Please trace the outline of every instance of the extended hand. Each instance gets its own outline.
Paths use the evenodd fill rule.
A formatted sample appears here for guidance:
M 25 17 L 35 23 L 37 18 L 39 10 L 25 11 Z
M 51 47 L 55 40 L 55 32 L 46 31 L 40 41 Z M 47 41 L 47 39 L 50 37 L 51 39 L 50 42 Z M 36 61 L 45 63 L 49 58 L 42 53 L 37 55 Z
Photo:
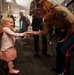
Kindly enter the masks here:
M 24 36 L 26 39 L 26 37 L 31 35 L 27 33 L 29 32 L 24 32 Z
M 34 35 L 33 34 L 33 32 L 26 32 L 28 36 Z

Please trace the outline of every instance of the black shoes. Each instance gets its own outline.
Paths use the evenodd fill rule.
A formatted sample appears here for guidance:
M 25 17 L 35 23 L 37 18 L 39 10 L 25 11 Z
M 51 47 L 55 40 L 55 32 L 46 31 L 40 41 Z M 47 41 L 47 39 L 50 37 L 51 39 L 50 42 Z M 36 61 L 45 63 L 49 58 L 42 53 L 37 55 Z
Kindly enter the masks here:
M 34 54 L 34 59 L 36 59 L 42 57 L 40 54 Z M 50 57 L 50 55 L 46 53 L 42 53 L 43 56 Z

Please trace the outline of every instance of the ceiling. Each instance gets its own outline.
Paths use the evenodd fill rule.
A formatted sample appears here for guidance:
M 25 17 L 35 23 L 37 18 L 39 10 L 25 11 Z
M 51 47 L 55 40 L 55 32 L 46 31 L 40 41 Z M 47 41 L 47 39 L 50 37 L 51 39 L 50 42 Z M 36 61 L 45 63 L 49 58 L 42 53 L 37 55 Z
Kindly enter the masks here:
M 12 1 L 8 3 L 12 4 L 11 5 L 11 9 L 15 10 L 14 11 L 14 13 L 17 13 L 21 10 L 25 10 L 26 13 L 29 13 L 30 4 L 32 0 L 4 0 L 7 1 Z M 67 0 L 49 0 L 47 1 L 51 1 L 51 2 L 56 4 L 60 4 L 65 1 L 69 1 Z
M 19 0 L 16 0 L 16 3 L 21 6 L 25 7 L 25 9 L 29 9 L 30 8 L 30 4 L 32 0 L 21 0 L 23 1 Z M 48 0 L 54 3 L 56 3 L 60 4 L 65 0 Z

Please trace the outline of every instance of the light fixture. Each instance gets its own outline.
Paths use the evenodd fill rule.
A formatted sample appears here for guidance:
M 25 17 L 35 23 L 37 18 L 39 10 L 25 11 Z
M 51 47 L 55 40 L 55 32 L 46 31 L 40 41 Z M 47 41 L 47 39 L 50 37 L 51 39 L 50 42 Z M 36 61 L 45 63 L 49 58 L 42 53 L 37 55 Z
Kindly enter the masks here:
M 13 0 L 4 0 L 7 2 L 11 2 Z
M 65 0 L 47 0 L 49 1 L 56 4 L 60 4 Z
M 25 6 L 27 5 L 28 7 L 28 4 L 33 0 L 16 0 L 16 2 L 18 5 Z

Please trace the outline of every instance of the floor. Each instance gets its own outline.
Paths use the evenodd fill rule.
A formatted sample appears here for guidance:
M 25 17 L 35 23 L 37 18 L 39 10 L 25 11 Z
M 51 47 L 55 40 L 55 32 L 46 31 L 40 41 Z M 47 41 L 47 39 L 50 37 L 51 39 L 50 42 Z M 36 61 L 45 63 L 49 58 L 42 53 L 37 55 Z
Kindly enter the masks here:
M 56 75 L 56 71 L 55 73 L 53 69 L 55 67 L 56 61 L 56 49 L 55 51 L 57 41 L 56 41 L 54 37 L 53 39 L 53 44 L 51 45 L 48 44 L 48 49 L 47 53 L 51 56 L 45 57 L 47 56 L 41 56 L 40 58 L 34 59 L 33 57 L 34 53 L 34 49 L 33 45 L 34 47 L 33 41 L 33 37 L 32 36 L 28 37 L 25 39 L 17 39 L 15 45 L 15 46 L 17 50 L 17 57 L 15 61 L 14 60 L 15 66 L 15 68 L 20 70 L 20 73 L 15 75 Z M 74 68 L 73 70 L 74 66 L 74 62 L 73 64 L 74 60 L 74 51 L 72 54 L 72 58 L 71 71 L 70 75 L 74 75 Z M 41 35 L 40 38 L 40 55 L 41 53 L 41 48 L 42 50 L 41 45 Z M 9 74 L 5 71 L 6 72 L 5 75 Z M 48 37 L 47 38 L 48 40 Z

